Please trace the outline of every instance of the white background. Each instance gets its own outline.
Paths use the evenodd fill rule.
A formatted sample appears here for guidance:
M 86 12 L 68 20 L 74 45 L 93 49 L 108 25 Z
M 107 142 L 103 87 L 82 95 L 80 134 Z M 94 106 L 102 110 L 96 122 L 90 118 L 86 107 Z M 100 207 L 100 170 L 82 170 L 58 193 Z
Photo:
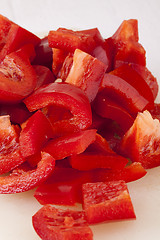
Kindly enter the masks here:
M 98 27 L 105 39 L 113 34 L 124 19 L 137 18 L 139 23 L 139 32 L 140 42 L 146 50 L 147 54 L 147 66 L 159 81 L 160 79 L 160 4 L 160 0 L 136 0 L 132 1 L 122 0 L 78 0 L 67 1 L 61 0 L 0 0 L 0 13 L 4 15 L 23 27 L 35 33 L 46 33 L 50 30 L 55 30 L 59 27 L 63 27 L 77 29 L 82 29 Z M 147 175 L 142 179 L 128 184 L 129 189 L 137 217 L 135 221 L 126 221 L 102 224 L 92 227 L 94 234 L 94 240 L 134 240 L 151 239 L 155 240 L 160 239 L 160 167 L 148 171 Z M 41 207 L 33 197 L 33 190 L 26 193 L 13 195 L 0 195 L 0 240 L 38 240 L 39 238 L 34 231 L 32 227 L 31 216 Z

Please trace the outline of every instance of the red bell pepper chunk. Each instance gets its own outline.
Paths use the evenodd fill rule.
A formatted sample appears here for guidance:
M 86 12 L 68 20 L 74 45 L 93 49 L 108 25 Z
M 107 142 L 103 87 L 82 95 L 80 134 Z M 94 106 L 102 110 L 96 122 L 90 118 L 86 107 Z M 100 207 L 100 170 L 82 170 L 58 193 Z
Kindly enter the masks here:
M 121 147 L 121 152 L 126 156 L 130 158 L 132 162 L 140 162 L 144 168 L 152 168 L 158 166 L 160 166 L 160 123 L 158 119 L 153 119 L 150 113 L 147 110 L 142 113 L 138 113 L 138 114 L 132 126 L 125 134 L 122 139 L 120 149 Z
M 128 190 L 126 183 L 123 181 L 113 181 L 111 182 L 87 183 L 82 186 L 83 196 L 83 207 L 87 217 L 87 221 L 91 224 L 98 223 L 111 220 L 115 220 L 136 218 L 133 206 Z
M 102 79 L 104 76 L 106 69 L 106 65 L 102 63 L 102 62 L 88 54 L 78 49 L 76 49 L 73 56 L 73 64 L 71 68 L 67 78 L 65 82 L 72 84 L 82 89 L 88 97 L 91 103 L 93 101 L 99 89 L 100 84 Z
M 34 89 L 36 85 L 37 81 L 36 75 L 34 70 L 29 61 L 28 57 L 27 57 L 19 52 L 13 52 L 6 56 L 2 63 L 1 61 L 0 68 L 0 79 L 1 77 L 0 86 L 0 102 L 7 103 L 12 103 L 20 101 L 31 93 Z
M 91 143 L 95 141 L 96 137 L 96 130 L 92 129 L 88 130 L 86 130 L 74 133 L 69 134 L 65 136 L 60 137 L 49 141 L 43 149 L 43 151 L 47 152 L 53 156 L 56 160 L 59 160 L 72 155 L 74 154 L 78 154 L 84 151 Z
M 153 108 L 154 102 L 154 100 L 152 92 L 150 88 L 144 79 L 129 65 L 125 64 L 116 69 L 111 72 L 110 73 L 123 79 L 136 89 L 143 97 L 149 101 L 148 109 L 149 107 Z
M 119 169 L 124 167 L 127 164 L 128 160 L 114 153 L 115 154 L 111 154 L 111 153 L 107 155 L 108 154 L 96 153 L 90 153 L 86 152 L 78 155 L 74 155 L 70 157 L 70 163 L 73 169 L 74 168 L 83 171 L 99 168 L 115 169 Z
M 96 169 L 92 170 L 91 176 L 92 174 L 91 182 L 100 182 L 115 181 L 122 180 L 126 182 L 130 182 L 135 181 L 143 177 L 147 174 L 147 172 L 143 167 L 140 162 L 135 162 L 131 164 L 122 169 Z
M 114 63 L 114 67 L 117 68 L 124 64 L 125 63 L 130 64 L 128 63 L 133 63 L 138 64 L 144 66 L 146 66 L 146 52 L 142 45 L 140 43 L 136 42 L 127 42 L 127 44 L 123 45 L 117 52 L 115 56 Z
M 98 94 L 103 94 L 105 97 L 105 95 L 116 103 L 119 104 L 120 104 L 121 107 L 126 109 L 128 113 L 132 115 L 134 117 L 137 113 L 138 112 L 142 111 L 150 105 L 149 101 L 143 97 L 141 93 L 139 93 L 137 89 L 136 89 L 130 84 L 123 79 L 115 75 L 111 74 L 105 74 L 104 78 L 103 78 L 100 90 Z
M 151 114 L 153 119 L 158 119 L 160 122 L 160 104 L 159 103 L 155 103 L 154 106 L 154 107 L 151 111 L 150 109 L 150 114 Z
M 64 50 L 64 51 L 73 52 L 77 49 L 81 49 L 83 51 L 90 53 L 95 48 L 96 44 L 92 34 L 81 31 L 75 31 L 63 28 L 60 28 L 56 31 L 50 31 L 48 37 L 49 46 L 52 48 L 58 48 Z
M 23 192 L 27 191 L 34 188 L 35 187 L 41 183 L 46 180 L 53 171 L 54 170 L 55 162 L 54 158 L 47 153 L 42 152 L 41 159 L 41 160 L 38 164 L 36 169 L 32 169 L 28 170 L 28 168 L 24 168 L 20 166 L 16 169 L 13 170 L 8 176 L 4 176 L 0 177 L 0 193 L 7 194 Z
M 127 111 L 109 97 L 108 99 L 106 95 L 104 95 L 100 92 L 97 96 L 94 102 L 94 108 L 97 114 L 104 118 L 108 118 L 114 120 L 120 125 L 124 132 L 126 132 L 132 125 L 134 121 L 134 119 Z
M 32 218 L 33 227 L 42 240 L 47 240 L 51 239 L 62 240 L 68 240 L 72 239 L 77 240 L 93 240 L 93 234 L 87 223 L 85 215 L 83 211 L 78 211 L 67 209 L 66 210 L 58 209 L 52 206 L 48 205 L 46 205 L 41 208 Z
M 19 137 L 18 133 L 14 127 L 14 125 L 11 125 L 10 118 L 10 117 L 6 115 L 7 116 L 1 116 L 0 119 L 0 174 L 6 173 L 13 169 L 25 161 L 26 160 L 22 157 L 19 146 L 18 137 Z
M 48 36 L 47 36 L 43 38 L 42 38 L 39 43 L 35 46 L 36 57 L 34 59 L 33 64 L 36 65 L 42 65 L 48 67 L 51 71 L 52 67 L 52 63 L 53 59 L 52 54 L 53 56 L 52 50 L 53 49 L 49 47 L 48 38 Z
M 29 58 L 30 62 L 34 62 L 33 61 L 36 55 L 35 49 L 33 44 L 26 44 L 24 45 L 16 51 L 20 53 L 23 55 L 27 56 Z
M 148 69 L 147 67 L 139 65 L 140 64 L 133 64 L 133 63 L 129 65 L 144 79 L 149 86 L 152 92 L 154 99 L 156 99 L 158 93 L 158 89 L 159 89 L 157 80 Z
M 37 77 L 37 84 L 35 88 L 35 90 L 39 88 L 40 87 L 45 84 L 52 83 L 55 81 L 55 78 L 53 74 L 49 68 L 45 66 L 39 65 L 33 65 L 33 67 L 36 73 Z
M 58 77 L 64 81 L 66 80 L 72 67 L 73 63 L 73 54 L 71 53 L 69 53 L 64 60 L 64 61 L 60 70 L 57 76 Z
M 91 28 L 93 29 L 89 29 L 77 31 L 77 32 L 90 35 L 94 40 L 96 43 L 96 45 L 102 45 L 104 42 L 104 40 L 99 30 L 97 29 L 99 28 Z
M 24 102 L 29 110 L 32 111 L 53 105 L 63 107 L 71 112 L 72 116 L 70 119 L 57 121 L 53 125 L 53 127 L 57 133 L 62 134 L 69 132 L 78 131 L 81 129 L 85 129 L 89 127 L 90 126 L 92 122 L 92 118 L 91 107 L 88 99 L 84 94 L 81 89 L 75 86 L 65 83 L 52 83 L 46 86 L 43 86 L 37 90 L 27 98 L 24 101 Z
M 92 53 L 92 56 L 96 58 L 100 61 L 106 65 L 106 72 L 109 72 L 110 70 L 110 59 L 105 48 L 106 46 L 104 42 L 102 45 L 98 45 L 97 48 L 96 46 Z
M 52 127 L 51 123 L 49 121 L 45 115 L 40 110 L 36 112 L 24 123 L 23 124 L 24 126 L 20 134 L 19 140 L 20 148 L 21 152 L 23 157 L 28 157 L 40 151 L 43 146 L 47 141 L 47 140 L 53 136 Z
M 0 18 L 0 22 L 2 21 L 2 23 L 0 23 L 0 26 L 1 24 L 3 25 L 5 21 L 9 27 L 7 27 L 7 32 L 5 28 L 5 35 L 2 34 L 3 47 L 1 47 L 0 56 L 0 61 L 2 61 L 5 57 L 7 55 L 10 53 L 15 51 L 22 47 L 23 45 L 28 44 L 33 44 L 35 47 L 40 41 L 40 40 L 37 36 L 23 28 L 12 22 L 8 19 L 4 17 L 1 14 Z
M 64 61 L 68 54 L 69 53 L 61 49 L 56 48 L 52 48 L 53 54 L 52 70 L 52 71 L 56 77 L 57 75 L 58 77 L 58 74 L 60 70 L 62 67 Z
M 139 38 L 138 33 L 138 23 L 137 19 L 130 19 L 128 20 L 124 20 L 119 27 L 115 33 L 113 34 L 112 39 L 114 39 L 114 41 L 121 44 L 123 42 L 129 41 L 133 41 L 138 42 Z
M 97 134 L 94 142 L 90 144 L 86 150 L 80 154 L 75 155 L 74 153 L 70 158 L 70 163 L 73 168 L 83 171 L 89 170 L 97 168 L 119 169 L 123 169 L 128 162 L 128 159 L 125 158 L 115 153 L 109 146 L 108 142 L 102 137 L 98 134 Z
M 12 104 L 1 104 L 0 109 L 0 116 L 7 115 L 11 116 L 10 117 L 11 122 L 15 124 L 21 124 L 28 119 L 31 115 L 31 114 L 23 102 L 19 102 L 21 103 L 14 104 L 10 105 Z
M 34 196 L 39 202 L 39 203 L 43 205 L 48 204 L 69 205 L 75 205 L 76 202 L 82 203 L 82 192 L 81 190 L 82 184 L 86 183 L 91 181 L 91 174 L 88 172 L 79 171 L 75 169 L 72 168 L 56 167 L 52 175 L 43 183 L 37 188 L 34 194 Z

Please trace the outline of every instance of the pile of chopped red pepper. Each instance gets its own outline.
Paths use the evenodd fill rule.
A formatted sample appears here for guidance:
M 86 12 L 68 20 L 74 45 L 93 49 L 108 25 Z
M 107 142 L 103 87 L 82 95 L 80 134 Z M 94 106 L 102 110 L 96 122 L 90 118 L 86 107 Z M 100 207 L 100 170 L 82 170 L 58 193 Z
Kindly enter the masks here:
M 32 218 L 34 229 L 42 240 L 59 239 L 90 240 L 94 237 L 89 225 L 112 220 L 136 218 L 132 202 L 127 187 L 127 183 L 141 178 L 146 175 L 148 168 L 152 168 L 160 165 L 160 105 L 155 102 L 158 92 L 158 84 L 156 79 L 146 67 L 146 51 L 139 42 L 138 29 L 138 23 L 137 19 L 124 20 L 116 32 L 111 37 L 104 39 L 97 28 L 78 31 L 61 28 L 49 32 L 47 36 L 41 39 L 32 33 L 14 23 L 0 14 L 0 167 L 0 174 L 9 173 L 0 177 L 0 193 L 6 194 L 23 192 L 35 188 L 34 196 L 43 206 Z M 69 206 L 77 204 L 82 203 L 82 211 L 67 209 L 60 209 L 58 205 Z

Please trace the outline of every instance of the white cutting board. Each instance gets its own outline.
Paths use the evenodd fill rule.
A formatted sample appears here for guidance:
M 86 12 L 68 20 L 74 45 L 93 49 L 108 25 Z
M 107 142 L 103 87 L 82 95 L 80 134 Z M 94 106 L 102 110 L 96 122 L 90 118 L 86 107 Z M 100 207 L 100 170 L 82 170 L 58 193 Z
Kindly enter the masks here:
M 146 176 L 141 179 L 131 183 L 127 183 L 132 200 L 137 218 L 136 220 L 119 221 L 113 222 L 109 222 L 92 226 L 92 228 L 94 235 L 94 240 L 143 240 L 141 239 L 150 240 L 156 240 L 160 239 L 160 167 L 149 170 Z M 33 190 L 28 192 L 24 193 L 8 195 L 0 195 L 0 240 L 36 240 L 40 239 L 35 232 L 32 226 L 31 218 L 41 206 L 33 197 Z M 80 207 L 78 206 L 73 209 L 80 209 Z
M 55 30 L 59 27 L 66 27 L 76 29 L 84 29 L 94 27 L 98 27 L 104 37 L 108 37 L 113 34 L 124 19 L 135 18 L 139 19 L 139 29 L 140 41 L 147 51 L 147 66 L 157 78 L 160 82 L 160 29 L 159 25 L 160 21 L 160 1 L 158 0 L 107 0 L 83 0 L 79 1 L 73 0 L 68 1 L 62 0 L 22 0 L 1 0 L 1 13 L 15 21 L 22 26 L 33 32 L 47 32 L 52 29 Z M 148 171 L 147 175 L 141 179 L 128 184 L 129 191 L 133 202 L 137 219 L 129 221 L 113 222 L 101 224 L 92 227 L 94 235 L 94 240 L 160 240 L 160 167 Z M 33 198 L 33 190 L 28 192 L 14 195 L 0 195 L 0 240 L 36 240 L 40 239 L 35 232 L 32 226 L 32 215 L 42 206 Z

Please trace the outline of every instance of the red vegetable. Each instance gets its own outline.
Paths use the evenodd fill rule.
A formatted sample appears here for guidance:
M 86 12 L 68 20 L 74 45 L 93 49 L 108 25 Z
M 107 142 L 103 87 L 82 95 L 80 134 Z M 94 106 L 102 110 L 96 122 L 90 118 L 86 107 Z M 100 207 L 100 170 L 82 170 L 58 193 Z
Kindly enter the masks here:
M 137 64 L 130 64 L 130 65 L 134 70 L 138 72 L 138 73 L 146 82 L 150 88 L 152 92 L 154 99 L 157 97 L 158 91 L 158 84 L 157 80 L 148 69 L 147 67 Z
M 65 82 L 72 84 L 78 87 L 83 90 L 87 97 L 89 98 L 90 102 L 92 102 L 96 96 L 97 93 L 102 79 L 105 73 L 106 69 L 106 65 L 102 63 L 102 62 L 88 54 L 78 49 L 76 49 L 73 56 L 73 64 L 72 66 Z
M 36 55 L 33 62 L 34 65 L 40 65 L 48 67 L 50 70 L 51 68 L 53 59 L 52 56 L 52 48 L 49 47 L 48 40 L 48 36 L 47 36 L 43 38 L 42 38 L 38 44 L 36 45 L 35 49 Z
M 1 116 L 8 115 L 10 116 L 10 119 L 12 123 L 16 124 L 20 124 L 27 120 L 32 114 L 29 111 L 23 102 L 19 102 L 21 103 L 11 104 L 13 105 L 9 104 L 1 104 L 0 107 L 0 114 Z
M 97 168 L 119 169 L 123 169 L 128 162 L 128 160 L 127 159 L 118 155 L 113 151 L 111 149 L 109 146 L 109 145 L 106 140 L 99 135 L 97 133 L 95 141 L 89 145 L 89 146 L 85 151 L 80 154 L 75 155 L 74 153 L 70 158 L 70 163 L 73 168 L 80 170 L 89 170 Z
M 0 193 L 7 194 L 23 192 L 32 189 L 44 181 L 53 171 L 55 163 L 55 161 L 52 156 L 51 157 L 48 153 L 44 153 L 43 151 L 41 158 L 42 157 L 41 161 L 38 164 L 36 169 L 32 169 L 27 171 L 20 167 L 17 167 L 19 168 L 12 171 L 9 176 L 0 177 Z
M 96 43 L 92 35 L 93 34 L 88 34 L 87 32 L 79 31 L 73 31 L 68 29 L 62 28 L 60 28 L 56 31 L 50 31 L 48 37 L 49 46 L 52 48 L 58 48 L 63 50 L 66 51 L 74 52 L 77 49 L 81 49 L 81 50 L 89 53 L 95 48 L 96 44 Z
M 128 112 L 130 114 L 134 116 L 138 113 L 136 112 L 142 111 L 147 108 L 150 104 L 148 100 L 133 86 L 120 77 L 112 74 L 105 74 L 105 75 L 102 81 L 101 91 L 103 91 L 103 94 L 107 96 L 109 98 L 114 101 L 118 104 L 120 104 L 121 107 L 126 109 Z
M 160 123 L 157 119 L 153 119 L 151 115 L 148 111 L 144 111 L 143 113 L 138 113 L 133 125 L 132 126 L 126 133 L 122 139 L 121 146 L 121 151 L 124 155 L 129 157 L 133 162 L 140 162 L 144 168 L 152 168 L 160 165 L 160 152 L 159 154 L 160 148 Z
M 52 128 L 51 124 L 44 114 L 40 111 L 40 110 L 36 112 L 23 124 L 23 128 L 20 134 L 19 141 L 20 145 L 20 149 L 23 157 L 28 157 L 35 154 L 36 153 L 41 150 L 43 146 L 47 141 L 47 140 L 53 136 Z
M 115 75 L 123 79 L 138 91 L 143 97 L 149 101 L 149 105 L 147 107 L 153 108 L 154 100 L 152 92 L 150 88 L 144 79 L 145 78 L 143 78 L 129 65 L 125 64 L 116 69 L 109 73 Z M 144 88 L 145 90 L 145 91 L 143 90 Z
M 2 63 L 0 65 L 0 79 L 1 77 L 0 86 L 0 102 L 4 103 L 12 103 L 17 102 L 23 99 L 29 95 L 34 89 L 36 85 L 37 81 L 36 75 L 34 70 L 29 61 L 28 57 L 25 56 L 18 52 L 13 52 L 6 56 Z
M 49 153 L 50 154 L 57 160 L 62 159 L 66 157 L 70 156 L 74 154 L 78 154 L 84 151 L 89 145 L 90 144 L 95 141 L 96 135 L 96 130 L 92 129 L 88 130 L 86 130 L 75 133 L 69 134 L 67 136 L 63 136 L 49 141 L 43 149 L 44 151 Z
M 104 118 L 108 118 L 114 120 L 120 125 L 124 132 L 126 132 L 132 125 L 134 121 L 134 119 L 121 105 L 116 103 L 117 102 L 111 99 L 112 98 L 107 97 L 107 94 L 103 94 L 101 91 L 97 96 L 94 102 L 94 109 L 98 115 L 99 113 L 99 115 Z
M 140 162 L 135 162 L 131 164 L 122 169 L 101 169 L 97 169 L 93 170 L 92 175 L 91 181 L 94 182 L 100 182 L 115 181 L 122 180 L 126 182 L 130 182 L 135 181 L 143 177 L 147 174 L 147 172 L 142 166 Z
M 0 51 L 0 61 L 2 61 L 5 57 L 8 54 L 17 50 L 26 44 L 33 44 L 35 47 L 40 41 L 40 40 L 37 36 L 23 28 L 12 22 L 8 19 L 0 15 L 0 25 L 2 26 L 1 39 L 2 39 L 1 41 L 2 43 Z
M 71 240 L 69 239 L 79 240 L 83 239 L 84 240 L 92 240 L 93 238 L 93 234 L 86 221 L 84 213 L 82 211 L 78 211 L 68 210 L 57 209 L 49 205 L 45 205 L 47 206 L 42 207 L 32 218 L 33 225 L 35 230 L 40 237 L 44 240 L 54 239 L 59 240 Z
M 21 154 L 19 145 L 18 140 L 18 135 L 13 125 L 11 125 L 10 119 L 8 115 L 4 116 L 1 116 L 0 119 L 0 174 L 6 173 L 13 169 L 25 161 Z
M 34 93 L 24 100 L 24 102 L 29 110 L 32 111 L 53 105 L 63 107 L 71 112 L 72 116 L 70 119 L 57 121 L 53 125 L 54 130 L 55 128 L 55 133 L 59 134 L 63 134 L 69 132 L 78 131 L 81 129 L 85 129 L 90 126 L 92 122 L 92 118 L 91 109 L 88 98 L 86 97 L 82 91 L 78 88 L 69 84 L 63 83 L 52 83 L 46 86 L 43 86 L 35 91 Z
M 112 181 L 114 182 L 109 182 L 87 183 L 83 185 L 83 202 L 84 200 L 83 207 L 87 216 L 87 220 L 90 224 L 104 222 L 104 221 L 113 220 L 123 219 L 134 218 L 136 217 L 134 211 L 130 196 L 128 190 L 126 183 L 123 181 Z
M 56 167 L 52 175 L 43 183 L 37 188 L 34 194 L 34 196 L 40 203 L 44 205 L 47 204 L 70 205 L 75 205 L 77 202 L 82 203 L 82 191 L 81 189 L 83 184 L 91 181 L 91 173 L 89 172 L 79 171 L 75 169 L 67 167 Z
M 35 88 L 36 89 L 37 89 L 43 85 L 50 83 L 53 83 L 55 80 L 55 78 L 53 74 L 50 69 L 44 66 L 40 65 L 33 65 L 33 67 L 36 73 L 37 77 L 37 84 Z

